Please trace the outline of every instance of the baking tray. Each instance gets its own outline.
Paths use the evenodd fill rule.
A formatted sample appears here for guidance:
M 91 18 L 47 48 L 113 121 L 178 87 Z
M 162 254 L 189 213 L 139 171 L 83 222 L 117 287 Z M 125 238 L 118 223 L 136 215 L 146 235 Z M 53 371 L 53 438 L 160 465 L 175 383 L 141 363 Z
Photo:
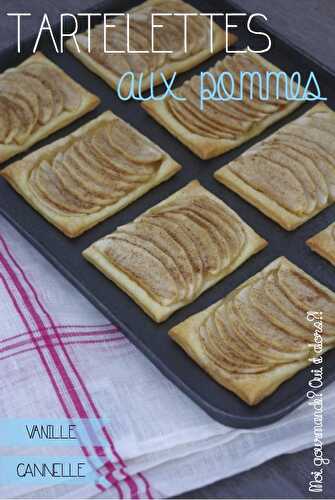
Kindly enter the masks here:
M 69 240 L 29 206 L 4 180 L 0 178 L 0 211 L 28 240 L 112 322 L 118 325 L 127 337 L 173 382 L 212 417 L 220 422 L 233 427 L 252 428 L 272 423 L 291 411 L 304 401 L 311 375 L 307 368 L 285 383 L 271 396 L 252 409 L 232 393 L 216 383 L 189 358 L 167 335 L 168 330 L 191 315 L 202 310 L 220 299 L 279 256 L 284 255 L 318 280 L 334 290 L 335 269 L 325 261 L 311 252 L 305 244 L 306 239 L 324 228 L 335 219 L 335 207 L 330 207 L 295 231 L 290 233 L 284 230 L 238 196 L 214 180 L 213 173 L 220 167 L 235 158 L 252 145 L 308 109 L 306 104 L 298 111 L 269 129 L 258 138 L 216 159 L 203 161 L 198 158 L 147 115 L 137 102 L 122 102 L 108 86 L 67 52 L 58 56 L 51 48 L 50 40 L 44 36 L 41 47 L 44 53 L 89 90 L 101 97 L 102 103 L 98 109 L 35 146 L 33 150 L 67 135 L 108 108 L 136 127 L 164 149 L 177 161 L 183 165 L 183 170 L 173 178 L 155 189 L 122 211 L 75 240 Z M 114 230 L 117 226 L 127 223 L 186 184 L 193 179 L 199 179 L 204 186 L 222 199 L 262 236 L 269 242 L 268 247 L 245 263 L 236 271 L 201 296 L 192 304 L 175 313 L 169 320 L 160 325 L 154 324 L 130 298 L 81 257 L 81 252 L 93 242 Z M 322 67 L 266 29 L 270 34 L 273 42 L 272 51 L 265 56 L 288 73 L 298 70 L 304 75 L 313 69 L 318 77 L 323 94 L 328 97 L 328 104 L 335 109 L 335 76 Z M 17 54 L 15 46 L 1 53 L 0 71 L 16 65 L 32 53 L 33 38 L 23 44 L 22 54 Z M 219 0 L 210 2 L 190 0 L 192 4 L 201 10 L 216 12 L 242 12 L 233 3 Z M 140 1 L 103 1 L 89 12 L 118 12 L 127 10 Z M 326 355 L 324 363 L 324 386 L 335 379 L 335 350 Z M 238 31 L 240 48 L 249 44 L 254 50 L 262 40 L 247 33 L 246 29 L 242 27 Z M 192 75 L 213 65 L 223 54 L 214 57 L 192 70 L 178 77 L 176 84 L 180 84 Z

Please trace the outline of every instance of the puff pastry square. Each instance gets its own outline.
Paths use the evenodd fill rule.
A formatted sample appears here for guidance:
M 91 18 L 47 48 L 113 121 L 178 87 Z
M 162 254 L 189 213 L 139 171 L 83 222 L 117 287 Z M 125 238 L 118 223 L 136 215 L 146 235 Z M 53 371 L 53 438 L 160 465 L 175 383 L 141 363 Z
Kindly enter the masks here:
M 201 109 L 201 79 L 199 75 L 194 76 L 174 92 L 177 97 L 185 99 L 182 101 L 169 97 L 159 101 L 150 100 L 142 103 L 143 108 L 157 121 L 201 159 L 207 159 L 215 157 L 237 147 L 258 135 L 271 125 L 289 114 L 301 105 L 302 101 L 289 101 L 285 99 L 284 89 L 280 88 L 278 99 L 275 85 L 269 87 L 269 97 L 266 101 L 259 98 L 259 93 L 256 81 L 246 78 L 241 83 L 241 72 L 258 72 L 262 77 L 262 85 L 266 85 L 266 72 L 276 72 L 281 71 L 259 55 L 251 53 L 228 55 L 209 70 L 214 81 L 218 82 L 221 74 L 228 73 L 234 78 L 234 96 L 239 97 L 243 92 L 243 100 L 216 100 L 212 99 L 204 102 L 204 109 Z M 207 89 L 214 90 L 213 81 L 207 76 L 204 80 Z M 249 99 L 252 91 L 254 99 Z
M 131 126 L 108 110 L 97 118 L 66 137 L 31 154 L 6 168 L 0 173 L 25 200 L 67 236 L 76 237 L 103 220 L 111 216 L 125 207 L 154 187 L 173 176 L 181 167 L 170 156 Z
M 41 53 L 36 53 L 17 67 L 9 69 L 0 75 L 0 163 L 26 150 L 36 143 L 72 122 L 97 107 L 100 102 L 99 98 L 87 91 L 72 79 L 62 70 Z
M 106 28 L 106 50 L 111 51 L 123 51 L 123 53 L 106 53 L 104 42 L 104 28 L 102 24 L 95 27 L 91 32 L 91 45 L 89 53 L 89 41 L 87 32 L 77 36 L 80 52 L 73 40 L 68 41 L 67 46 L 68 50 L 86 66 L 114 89 L 118 88 L 120 77 L 127 72 L 132 72 L 137 77 L 142 73 L 141 91 L 147 90 L 153 85 L 162 84 L 161 72 L 167 80 L 175 73 L 182 73 L 196 66 L 227 46 L 236 42 L 236 36 L 221 29 L 217 24 L 213 22 L 213 54 L 210 48 L 210 25 L 208 17 L 197 15 L 188 17 L 188 47 L 185 53 L 184 40 L 184 18 L 179 15 L 163 15 L 172 13 L 181 14 L 186 13 L 201 14 L 198 10 L 181 0 L 149 0 L 128 11 L 131 21 L 128 48 L 126 34 L 126 16 L 119 16 L 112 20 L 116 28 Z M 152 52 L 151 35 L 151 14 L 155 14 L 154 23 L 164 27 L 155 30 L 154 43 L 154 52 Z M 129 80 L 125 80 L 120 92 L 127 96 L 130 88 Z M 140 90 L 137 80 L 134 89 L 136 93 Z M 150 51 L 147 53 L 130 53 L 131 50 L 135 51 Z M 158 53 L 157 51 L 172 51 L 172 53 Z M 157 16 L 158 12 L 164 16 Z
M 335 199 L 335 113 L 323 103 L 320 103 L 296 120 L 283 127 L 265 140 L 252 147 L 234 161 L 218 170 L 215 174 L 216 179 L 256 207 L 287 230 L 293 230 L 314 216 L 333 203 Z
M 192 316 L 172 329 L 169 334 L 174 341 L 178 343 L 195 362 L 199 365 L 217 382 L 234 393 L 249 405 L 255 405 L 271 394 L 283 383 L 309 364 L 314 356 L 314 335 L 315 327 L 312 321 L 307 320 L 307 311 L 321 312 L 322 327 L 323 353 L 335 346 L 335 294 L 312 278 L 285 258 L 281 257 L 273 262 L 221 300 L 207 309 Z
M 192 182 L 130 223 L 120 227 L 113 233 L 99 240 L 84 251 L 83 256 L 99 269 L 123 290 L 156 322 L 163 322 L 176 310 L 194 301 L 198 296 L 237 268 L 251 256 L 265 247 L 267 243 L 259 236 L 226 205 L 219 199 L 200 185 L 198 181 Z
M 307 244 L 312 250 L 320 255 L 330 262 L 335 267 L 335 222 L 331 224 L 324 230 L 307 240 Z

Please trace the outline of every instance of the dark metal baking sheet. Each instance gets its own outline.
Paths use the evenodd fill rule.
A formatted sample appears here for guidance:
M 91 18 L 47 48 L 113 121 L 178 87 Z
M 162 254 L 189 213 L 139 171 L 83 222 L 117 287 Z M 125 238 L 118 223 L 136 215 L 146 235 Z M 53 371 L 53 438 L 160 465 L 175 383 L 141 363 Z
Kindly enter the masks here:
M 118 325 L 129 339 L 175 384 L 216 420 L 234 427 L 256 427 L 274 422 L 295 408 L 305 399 L 310 375 L 309 369 L 304 370 L 285 383 L 271 396 L 252 409 L 230 392 L 216 383 L 193 362 L 167 335 L 169 329 L 192 314 L 200 311 L 221 298 L 260 270 L 278 256 L 284 255 L 318 280 L 334 290 L 335 269 L 325 261 L 311 252 L 305 244 L 306 239 L 324 228 L 335 219 L 335 207 L 330 207 L 295 231 L 288 233 L 238 196 L 214 180 L 213 172 L 239 155 L 253 143 L 265 137 L 306 110 L 308 105 L 304 105 L 299 111 L 269 129 L 258 138 L 221 157 L 207 161 L 200 160 L 147 115 L 137 102 L 121 102 L 115 92 L 68 53 L 58 55 L 50 49 L 50 41 L 45 37 L 42 48 L 43 52 L 74 78 L 102 99 L 102 104 L 98 109 L 32 148 L 36 149 L 66 135 L 110 107 L 115 113 L 131 123 L 164 149 L 183 165 L 182 171 L 169 181 L 150 192 L 118 214 L 94 228 L 76 240 L 69 240 L 37 213 L 0 178 L 0 212 L 89 299 L 108 319 Z M 249 260 L 231 275 L 206 292 L 192 304 L 177 312 L 165 323 L 158 325 L 148 318 L 134 302 L 81 257 L 81 252 L 97 239 L 112 231 L 118 226 L 129 221 L 182 187 L 193 179 L 199 179 L 202 184 L 222 199 L 270 243 L 266 249 Z M 329 98 L 328 104 L 335 109 L 335 77 L 294 48 L 290 47 L 276 35 L 272 35 L 273 47 L 267 58 L 288 72 L 298 70 L 304 73 L 314 70 L 319 79 L 323 94 Z M 22 55 L 17 55 L 15 46 L 1 54 L 0 71 L 16 65 L 32 53 L 33 39 L 24 43 Z M 215 0 L 208 2 L 194 0 L 190 2 L 202 10 L 216 12 L 240 12 L 233 4 L 225 1 Z M 140 1 L 116 1 L 112 2 L 104 1 L 97 6 L 95 12 L 126 10 Z M 335 350 L 327 355 L 324 364 L 324 386 L 335 379 Z M 214 57 L 178 78 L 178 85 L 193 74 L 210 67 L 222 54 Z M 238 31 L 240 48 L 249 43 L 253 49 L 258 39 L 248 35 L 242 27 Z

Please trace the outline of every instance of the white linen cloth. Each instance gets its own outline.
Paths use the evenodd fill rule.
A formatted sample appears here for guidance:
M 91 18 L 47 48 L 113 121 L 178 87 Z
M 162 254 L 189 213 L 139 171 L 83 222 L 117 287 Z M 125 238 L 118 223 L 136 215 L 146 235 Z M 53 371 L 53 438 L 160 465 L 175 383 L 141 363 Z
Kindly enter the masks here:
M 220 425 L 208 416 L 162 375 L 158 370 L 27 242 L 0 215 L 0 418 L 26 418 L 103 417 L 111 421 L 107 428 L 110 447 L 103 459 L 105 466 L 99 469 L 93 484 L 50 487 L 46 488 L 17 485 L 0 485 L 0 498 L 31 496 L 47 498 L 87 498 L 99 496 L 105 498 L 129 498 L 166 497 L 182 493 L 251 468 L 277 455 L 293 452 L 313 446 L 313 408 L 305 404 L 277 423 L 257 430 L 239 430 Z M 335 384 L 324 390 L 324 443 L 335 441 L 335 427 L 332 422 L 335 406 Z M 29 455 L 29 449 L 4 450 L 0 444 L 0 456 L 6 454 Z M 50 454 L 50 450 L 39 448 L 39 455 Z M 82 451 L 71 448 L 71 453 L 78 456 Z

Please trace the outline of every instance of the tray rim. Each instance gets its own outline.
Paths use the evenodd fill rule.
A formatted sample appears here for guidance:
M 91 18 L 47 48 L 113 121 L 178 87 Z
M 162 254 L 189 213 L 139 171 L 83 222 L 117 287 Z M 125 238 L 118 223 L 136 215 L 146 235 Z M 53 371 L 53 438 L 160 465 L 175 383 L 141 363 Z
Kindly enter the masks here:
M 273 35 L 290 49 L 294 49 L 297 53 L 301 54 L 304 58 L 310 60 L 313 64 L 317 66 L 327 73 L 332 77 L 335 77 L 335 68 L 333 69 L 325 63 L 319 61 L 316 57 L 305 50 L 296 43 L 284 39 L 284 35 L 276 28 L 275 28 L 270 24 L 266 24 L 266 22 L 257 20 L 257 24 L 263 28 L 269 33 L 273 34 Z M 236 11 L 241 11 L 241 7 L 236 3 L 236 0 L 226 0 Z M 247 13 L 250 14 L 253 12 L 248 10 Z M 215 2 L 218 0 L 210 0 Z

